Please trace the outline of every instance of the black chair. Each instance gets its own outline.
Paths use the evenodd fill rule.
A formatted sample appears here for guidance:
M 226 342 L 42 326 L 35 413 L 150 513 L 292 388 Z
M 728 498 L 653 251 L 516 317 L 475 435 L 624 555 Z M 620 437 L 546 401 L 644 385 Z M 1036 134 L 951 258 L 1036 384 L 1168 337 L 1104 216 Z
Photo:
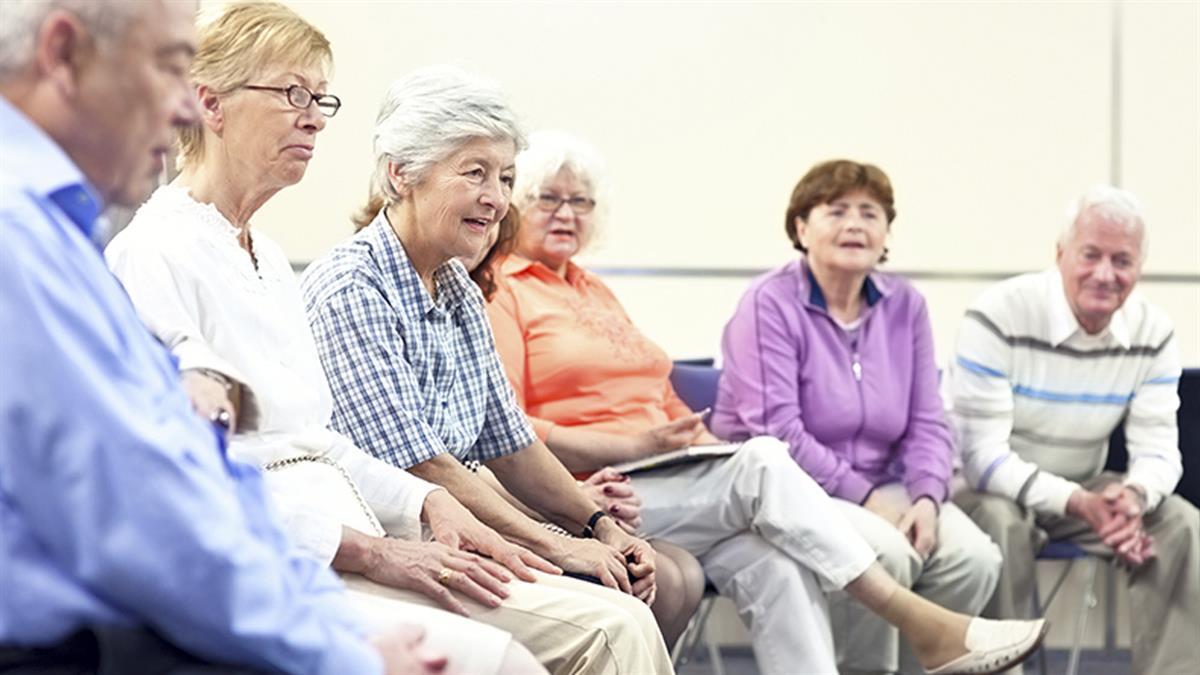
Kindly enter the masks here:
M 1179 385 L 1180 406 L 1177 415 L 1179 434 L 1179 448 L 1182 456 L 1183 474 L 1175 492 L 1200 508 L 1200 368 L 1188 368 L 1183 370 Z M 1108 456 L 1105 469 L 1120 473 L 1126 470 L 1128 462 L 1128 456 L 1123 425 L 1119 425 L 1110 437 Z

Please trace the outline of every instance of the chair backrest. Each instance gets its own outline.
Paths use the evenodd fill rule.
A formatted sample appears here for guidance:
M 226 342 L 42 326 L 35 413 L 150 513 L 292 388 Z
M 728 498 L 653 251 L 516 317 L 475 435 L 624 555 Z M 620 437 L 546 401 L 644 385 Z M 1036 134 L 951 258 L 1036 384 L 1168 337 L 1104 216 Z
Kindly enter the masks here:
M 711 408 L 715 403 L 721 370 L 708 365 L 696 365 L 684 362 L 675 362 L 670 377 L 671 384 L 678 395 L 688 407 L 695 411 Z
M 1200 368 L 1188 368 L 1183 370 L 1179 385 L 1180 406 L 1177 415 L 1179 435 L 1179 448 L 1182 455 L 1183 467 L 1183 475 L 1175 492 L 1200 508 Z M 1118 425 L 1109 440 L 1109 454 L 1105 468 L 1117 472 L 1123 472 L 1127 469 L 1128 457 L 1123 425 Z

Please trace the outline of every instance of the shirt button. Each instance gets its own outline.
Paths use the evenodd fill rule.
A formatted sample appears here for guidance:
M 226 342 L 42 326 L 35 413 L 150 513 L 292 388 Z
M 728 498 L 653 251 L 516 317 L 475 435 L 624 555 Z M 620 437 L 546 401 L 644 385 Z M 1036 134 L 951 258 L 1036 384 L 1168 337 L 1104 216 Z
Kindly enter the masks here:
M 441 404 L 443 408 L 447 408 L 448 406 L 448 402 L 446 401 L 442 401 Z

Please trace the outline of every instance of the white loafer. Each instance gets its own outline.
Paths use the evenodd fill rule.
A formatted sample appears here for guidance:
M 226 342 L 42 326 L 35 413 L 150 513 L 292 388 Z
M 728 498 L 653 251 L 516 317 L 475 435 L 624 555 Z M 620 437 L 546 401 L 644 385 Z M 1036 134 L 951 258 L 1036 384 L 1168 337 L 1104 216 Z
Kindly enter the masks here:
M 1048 629 L 1045 619 L 1031 620 L 1006 620 L 1002 621 L 974 618 L 969 622 L 964 643 L 968 653 L 932 670 L 926 671 L 930 675 L 989 675 L 1001 672 L 1024 661 L 1041 643 Z

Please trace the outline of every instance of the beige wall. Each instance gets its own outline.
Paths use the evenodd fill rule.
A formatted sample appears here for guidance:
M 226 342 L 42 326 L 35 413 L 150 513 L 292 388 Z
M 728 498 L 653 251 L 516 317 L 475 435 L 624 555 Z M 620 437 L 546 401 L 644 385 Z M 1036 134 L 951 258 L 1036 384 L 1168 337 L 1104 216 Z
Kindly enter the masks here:
M 841 155 L 878 163 L 894 178 L 899 213 L 891 243 L 893 269 L 918 272 L 1023 271 L 1047 265 L 1066 202 L 1089 183 L 1108 180 L 1112 169 L 1149 204 L 1152 233 L 1147 272 L 1191 275 L 1186 283 L 1146 283 L 1141 290 L 1175 316 L 1186 364 L 1200 366 L 1200 4 L 1149 2 L 1124 5 L 1120 14 L 1120 139 L 1118 161 L 1112 162 L 1113 8 L 1109 2 L 963 3 L 405 3 L 295 0 L 290 4 L 328 33 L 338 62 L 331 88 L 346 104 L 321 137 L 306 181 L 274 198 L 257 219 L 298 262 L 313 259 L 351 232 L 347 216 L 366 194 L 371 127 L 380 96 L 390 79 L 421 65 L 449 62 L 500 80 L 529 128 L 562 127 L 590 139 L 608 159 L 612 185 L 610 226 L 583 261 L 598 268 L 767 268 L 791 257 L 781 226 L 787 194 L 800 174 L 815 161 Z M 676 357 L 716 355 L 721 329 L 749 277 L 612 276 L 612 285 L 643 329 Z M 985 283 L 954 279 L 918 282 L 931 304 L 939 355 L 947 355 L 963 308 Z

